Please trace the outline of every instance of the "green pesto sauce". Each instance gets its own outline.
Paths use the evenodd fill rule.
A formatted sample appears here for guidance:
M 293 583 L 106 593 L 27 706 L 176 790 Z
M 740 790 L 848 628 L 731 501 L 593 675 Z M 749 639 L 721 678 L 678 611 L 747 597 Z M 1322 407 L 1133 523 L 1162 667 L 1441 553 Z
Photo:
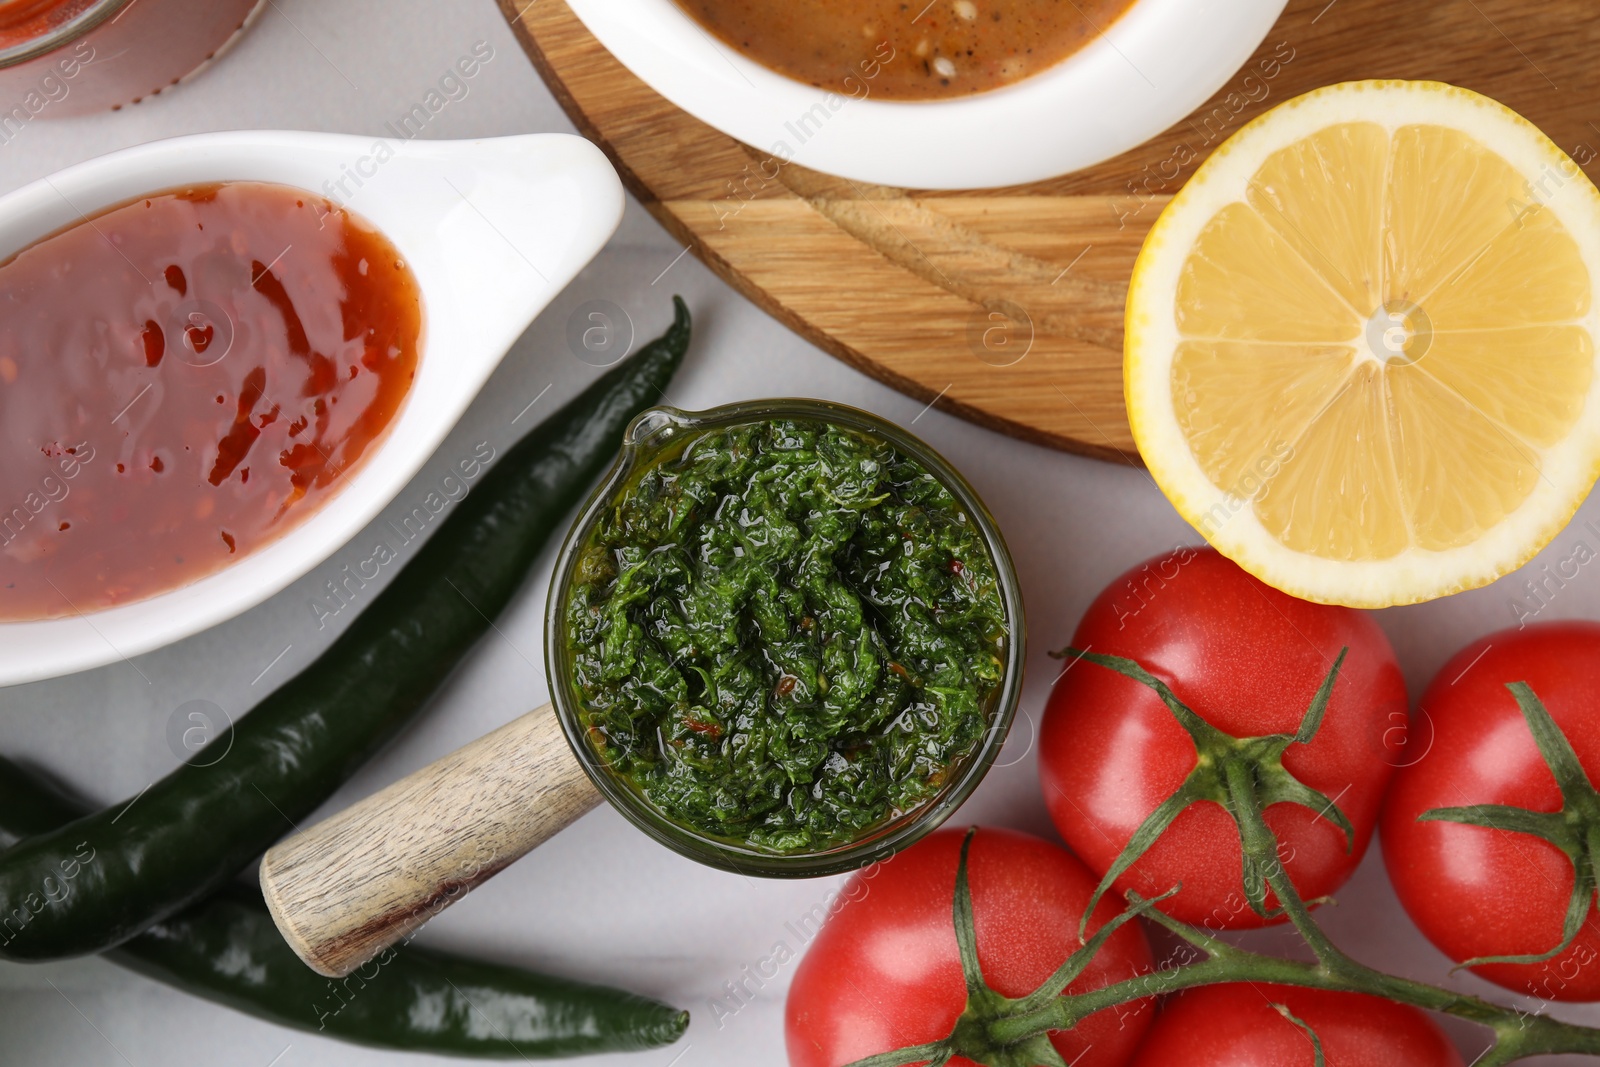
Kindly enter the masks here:
M 648 463 L 600 520 L 579 556 L 566 612 L 567 644 L 582 719 L 600 756 L 669 818 L 698 832 L 775 853 L 813 852 L 854 840 L 885 820 L 915 808 L 941 790 L 952 768 L 979 745 L 1002 680 L 1008 634 L 995 565 L 972 518 L 933 474 L 879 437 L 819 421 L 786 419 L 689 432 Z

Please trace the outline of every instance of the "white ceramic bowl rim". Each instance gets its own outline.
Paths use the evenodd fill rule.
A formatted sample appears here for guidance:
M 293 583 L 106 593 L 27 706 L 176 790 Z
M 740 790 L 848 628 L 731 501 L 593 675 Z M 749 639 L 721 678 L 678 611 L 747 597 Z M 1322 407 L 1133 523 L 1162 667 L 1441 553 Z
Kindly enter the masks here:
M 1182 119 L 1229 81 L 1269 32 L 1288 0 L 1139 0 L 1102 35 L 1061 63 L 1013 85 L 985 93 L 934 101 L 892 102 L 871 99 L 869 79 L 855 96 L 826 92 L 780 75 L 715 39 L 672 0 L 568 0 L 590 31 L 637 76 L 683 110 L 770 156 L 854 180 L 912 188 L 941 189 L 996 187 L 1046 179 L 1090 166 L 1136 146 Z
M 306 573 L 355 536 L 393 500 L 434 452 L 519 335 L 605 243 L 620 222 L 625 197 L 615 171 L 596 146 L 568 134 L 540 134 L 465 141 L 435 141 L 279 131 L 206 133 L 137 146 L 75 165 L 0 198 L 0 260 L 100 209 L 148 193 L 193 183 L 238 180 L 277 182 L 321 193 L 372 223 L 394 243 L 416 276 L 424 299 L 424 336 L 416 380 L 391 425 L 338 492 L 282 536 L 215 574 L 138 602 L 52 620 L 0 623 L 0 686 L 46 678 L 125 659 L 199 632 L 263 601 Z

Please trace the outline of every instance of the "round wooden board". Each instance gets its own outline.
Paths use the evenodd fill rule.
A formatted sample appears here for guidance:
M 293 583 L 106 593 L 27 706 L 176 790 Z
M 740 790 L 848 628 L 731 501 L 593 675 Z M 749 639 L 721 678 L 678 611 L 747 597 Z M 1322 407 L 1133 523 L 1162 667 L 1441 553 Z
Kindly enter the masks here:
M 1128 277 L 1147 230 L 1196 165 L 1228 135 L 1274 104 L 1321 85 L 1359 78 L 1422 78 L 1448 81 L 1491 95 L 1532 119 L 1595 176 L 1600 127 L 1600 10 L 1574 0 L 1294 0 L 1250 62 L 1201 110 L 1139 147 L 1101 165 L 1051 181 L 996 190 L 930 193 L 856 183 L 784 164 L 701 123 L 656 94 L 619 64 L 561 0 L 499 0 L 538 71 L 580 129 L 607 152 L 633 193 L 685 245 L 742 293 L 825 351 L 915 397 L 1009 435 L 1100 458 L 1137 462 L 1121 394 L 1121 322 Z M 1006 151 L 1006 145 L 976 145 L 951 150 Z

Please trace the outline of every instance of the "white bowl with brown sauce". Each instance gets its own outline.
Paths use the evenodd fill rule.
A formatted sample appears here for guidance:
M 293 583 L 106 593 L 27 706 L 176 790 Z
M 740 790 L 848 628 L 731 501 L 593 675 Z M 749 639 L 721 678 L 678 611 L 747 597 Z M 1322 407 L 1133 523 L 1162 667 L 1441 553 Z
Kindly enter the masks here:
M 770 181 L 787 162 L 856 181 L 920 189 L 986 188 L 1025 183 L 1069 173 L 1120 154 L 1172 126 L 1223 87 L 1250 58 L 1286 6 L 1286 0 L 1079 0 L 1041 4 L 1039 0 L 860 0 L 861 18 L 822 22 L 810 16 L 811 6 L 838 15 L 841 5 L 759 0 L 568 0 L 588 29 L 635 75 L 684 111 L 758 150 L 762 177 Z M 1044 16 L 1049 31 L 1068 40 L 1039 35 Z
M 429 459 L 516 339 L 612 235 L 623 213 L 624 190 L 602 152 L 581 138 L 556 133 L 452 142 L 257 130 L 206 134 L 140 145 L 70 167 L 0 198 L 0 410 L 7 473 L 0 517 L 0 686 L 47 678 L 128 658 L 186 637 L 260 603 L 315 567 L 377 517 Z M 255 508 L 253 534 L 218 518 L 242 501 Z M 208 298 L 219 291 L 239 295 L 227 308 Z M 144 557 L 126 551 L 134 537 L 144 538 Z M 164 571 L 130 564 L 156 555 Z M 399 385 L 371 384 L 389 373 Z M 398 321 L 392 337 L 377 326 Z

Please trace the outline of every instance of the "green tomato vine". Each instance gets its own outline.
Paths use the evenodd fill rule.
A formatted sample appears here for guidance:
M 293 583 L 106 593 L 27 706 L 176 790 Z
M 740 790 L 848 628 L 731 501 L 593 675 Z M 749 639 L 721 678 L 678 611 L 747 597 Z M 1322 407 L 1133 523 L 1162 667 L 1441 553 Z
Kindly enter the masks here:
M 865 1057 L 848 1067 L 945 1066 L 957 1055 L 987 1067 L 1069 1067 L 1048 1039 L 1052 1031 L 1068 1030 L 1097 1012 L 1204 985 L 1249 982 L 1371 995 L 1474 1022 L 1490 1030 L 1493 1042 L 1473 1067 L 1498 1067 L 1528 1056 L 1569 1053 L 1600 1056 L 1600 1029 L 1573 1024 L 1377 970 L 1350 957 L 1328 939 L 1278 859 L 1278 840 L 1262 816 L 1269 803 L 1292 802 L 1316 809 L 1350 834 L 1347 820 L 1327 798 L 1296 781 L 1282 768 L 1281 755 L 1290 744 L 1309 742 L 1318 729 L 1344 654 L 1318 689 L 1296 734 L 1240 739 L 1217 731 L 1186 706 L 1160 681 L 1133 661 L 1067 649 L 1062 656 L 1085 659 L 1140 682 L 1155 691 L 1197 743 L 1197 767 L 1173 795 L 1149 817 L 1103 879 L 1080 924 L 1080 945 L 1042 985 L 1024 997 L 1008 998 L 989 987 L 978 960 L 967 865 L 969 847 L 976 828 L 969 830 L 960 854 L 952 911 L 968 1001 L 952 1032 L 940 1040 Z M 1129 890 L 1126 909 L 1084 940 L 1091 914 L 1102 893 L 1148 848 L 1184 806 L 1208 799 L 1228 809 L 1240 831 L 1247 899 L 1264 915 L 1268 889 L 1279 906 L 1269 914 L 1284 914 L 1313 954 L 1311 961 L 1289 960 L 1244 949 L 1162 913 L 1156 905 L 1179 891 L 1178 885 L 1152 900 Z M 1538 962 L 1565 949 L 1591 906 L 1600 858 L 1600 800 L 1563 733 L 1525 682 L 1508 685 L 1562 791 L 1564 810 L 1547 814 L 1494 805 L 1433 810 L 1420 816 L 1533 834 L 1562 847 L 1575 865 L 1575 887 L 1562 942 L 1545 954 L 1466 961 L 1463 967 L 1485 962 Z M 1173 964 L 1092 991 L 1066 993 L 1114 931 L 1141 917 L 1177 935 L 1203 959 Z M 1324 1049 L 1316 1032 L 1281 1004 L 1274 1007 L 1306 1034 L 1317 1067 L 1325 1067 Z

